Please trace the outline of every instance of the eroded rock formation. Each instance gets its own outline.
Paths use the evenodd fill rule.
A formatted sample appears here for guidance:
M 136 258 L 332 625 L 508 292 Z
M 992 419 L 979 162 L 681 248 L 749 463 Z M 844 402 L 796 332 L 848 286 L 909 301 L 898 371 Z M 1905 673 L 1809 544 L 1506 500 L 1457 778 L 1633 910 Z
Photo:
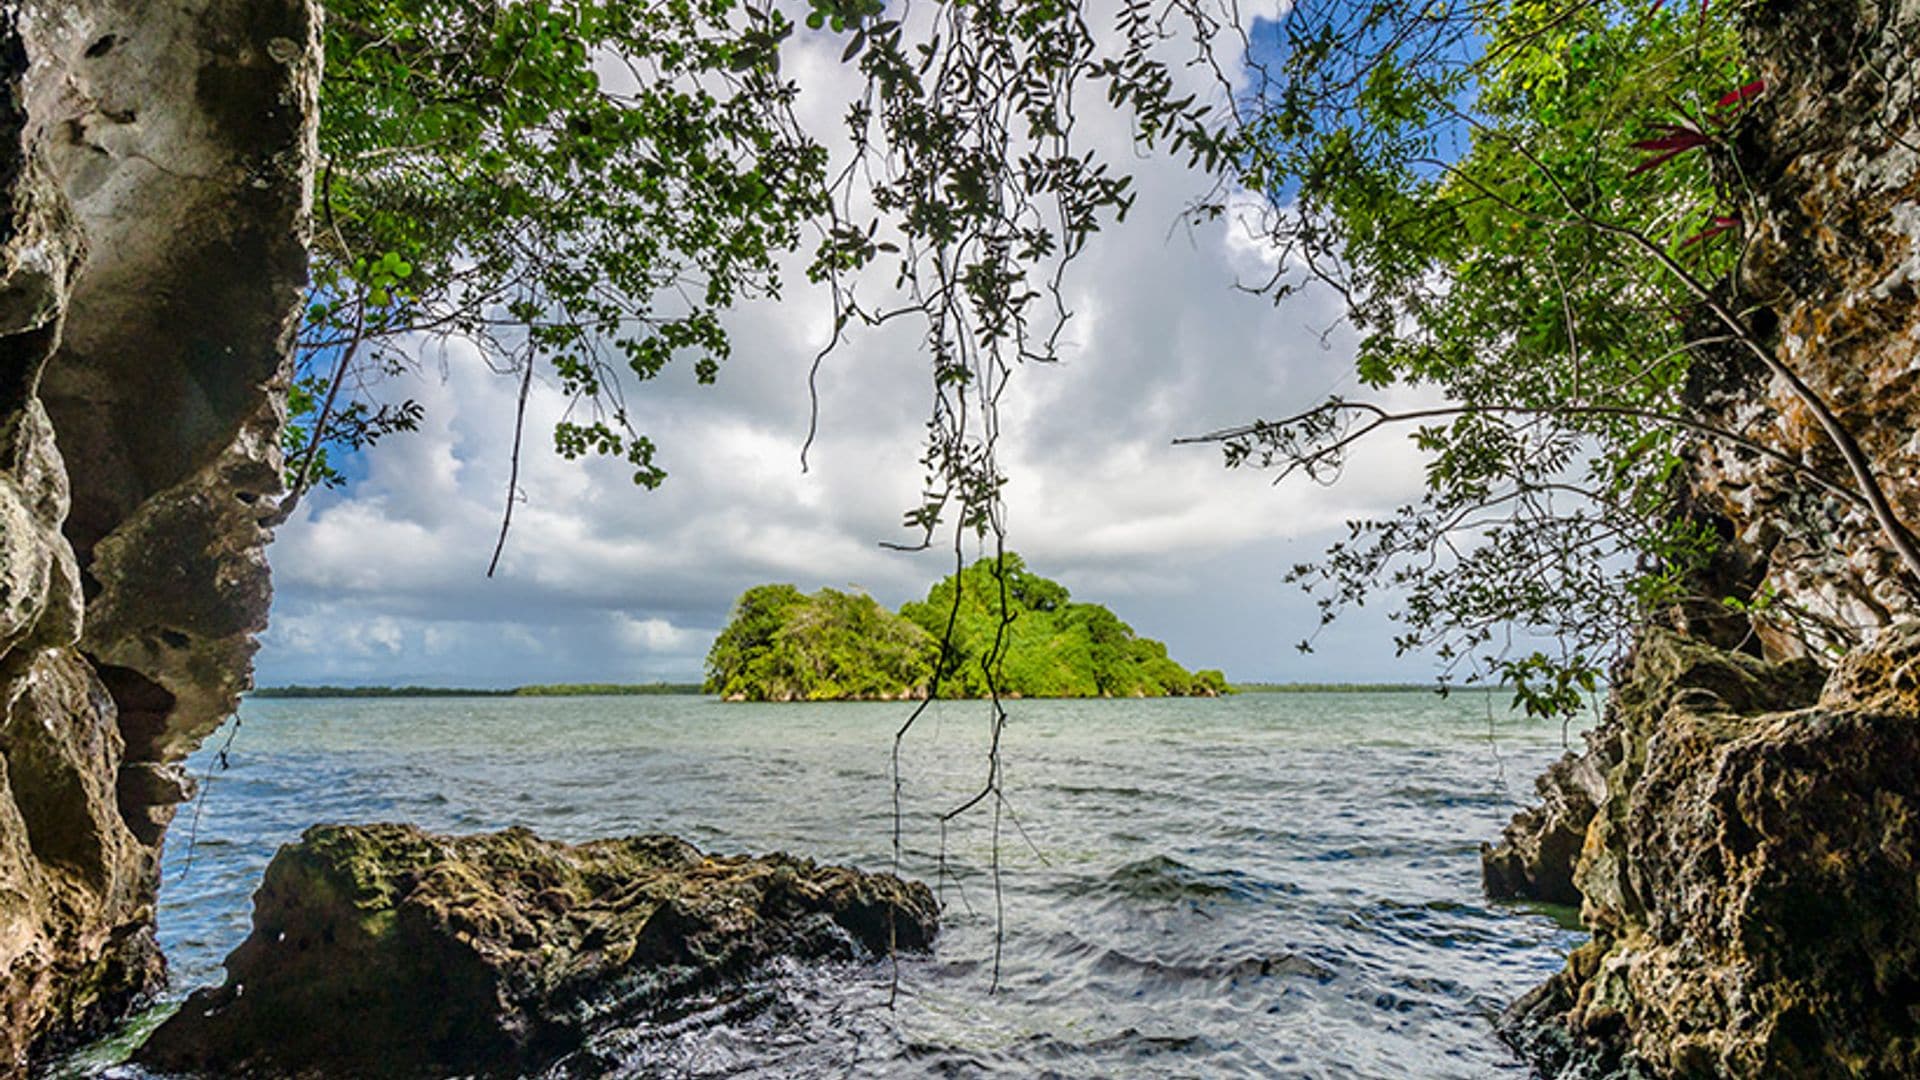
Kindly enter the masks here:
M 1481 844 L 1483 884 L 1488 895 L 1497 899 L 1527 898 L 1563 905 L 1579 905 L 1580 895 L 1572 874 L 1598 803 L 1606 798 L 1605 778 L 1591 753 L 1569 753 L 1536 779 L 1536 790 L 1541 800 L 1540 806 L 1517 813 L 1497 844 Z
M 174 808 L 192 789 L 178 762 L 229 713 L 248 678 L 252 634 L 263 626 L 269 597 L 262 518 L 278 488 L 279 393 L 304 271 L 303 238 L 318 70 L 315 11 L 303 0 L 195 0 L 158 6 L 134 0 L 48 0 L 0 5 L 0 377 L 0 1077 L 115 1017 L 158 985 L 165 973 L 151 933 L 160 843 Z
M 1889 498 L 1910 527 L 1920 520 L 1920 4 L 1912 0 L 1771 0 L 1742 7 L 1746 53 L 1766 86 L 1739 124 L 1726 168 L 1727 187 L 1739 193 L 1748 244 L 1736 289 L 1783 361 L 1824 398 L 1871 459 Z M 1745 586 L 1778 602 L 1753 623 L 1770 657 L 1783 658 L 1861 644 L 1886 625 L 1920 616 L 1920 603 L 1867 510 L 1787 475 L 1781 463 L 1735 449 L 1703 443 L 1690 472 L 1703 503 L 1728 521 L 1733 559 L 1752 568 Z M 1812 414 L 1788 387 L 1739 350 L 1724 349 L 1693 368 L 1689 395 L 1705 419 L 1741 432 L 1844 482 L 1848 472 Z
M 1593 940 L 1573 953 L 1566 970 L 1515 1007 L 1508 1029 L 1554 1075 L 1688 1077 L 1906 1077 L 1920 1071 L 1920 729 L 1920 631 L 1905 630 L 1849 657 L 1820 690 L 1805 662 L 1772 665 L 1658 633 L 1643 642 L 1631 680 L 1620 689 L 1613 716 L 1593 740 L 1592 761 L 1605 775 L 1605 796 L 1587 831 L 1574 875 Z
M 1515 1007 L 1506 1030 L 1550 1075 L 1572 1077 L 1903 1077 L 1920 1075 L 1920 597 L 1869 513 L 1757 455 L 1703 444 L 1690 462 L 1691 512 L 1720 525 L 1727 542 L 1703 591 L 1759 601 L 1749 614 L 1713 602 L 1675 616 L 1686 637 L 1658 630 L 1643 640 L 1585 754 L 1542 778 L 1543 808 L 1520 816 L 1483 858 L 1490 889 L 1530 896 L 1573 885 L 1594 940 L 1574 953 L 1566 970 Z M 1920 4 L 1910 0 L 1770 0 L 1741 8 L 1748 54 L 1766 88 L 1735 126 L 1728 171 L 1750 245 L 1734 290 L 1782 360 L 1824 398 L 1866 452 L 1896 509 L 1909 525 L 1920 521 Z M 1731 428 L 1844 482 L 1848 472 L 1805 404 L 1749 356 L 1704 350 L 1693 367 L 1688 400 L 1708 421 Z
M 671 1005 L 675 996 L 735 976 L 774 956 L 846 959 L 928 947 L 936 930 L 936 904 L 927 886 L 781 855 L 753 858 L 708 856 L 672 836 L 645 836 L 571 846 L 539 839 L 523 828 L 483 836 L 439 837 L 403 825 L 317 826 L 275 856 L 256 895 L 253 933 L 228 959 L 226 985 L 196 992 L 136 1055 L 139 1061 L 162 1069 L 228 1075 L 444 1076 L 450 1074 L 519 1075 L 578 1049 L 600 1018 Z

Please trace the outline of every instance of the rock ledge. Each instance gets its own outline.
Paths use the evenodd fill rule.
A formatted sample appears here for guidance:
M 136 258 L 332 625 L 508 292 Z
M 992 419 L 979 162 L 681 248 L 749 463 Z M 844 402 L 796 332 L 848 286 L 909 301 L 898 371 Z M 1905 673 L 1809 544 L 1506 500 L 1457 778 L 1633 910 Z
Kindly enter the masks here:
M 936 931 L 936 903 L 925 885 L 778 854 L 755 858 L 710 856 L 678 838 L 654 835 L 569 845 L 541 839 L 526 829 L 463 837 L 433 835 L 405 825 L 317 826 L 275 856 L 256 895 L 253 934 L 226 960 L 226 985 L 196 992 L 135 1055 L 142 1064 L 166 1071 L 243 1075 L 359 1076 L 500 1075 L 536 1070 L 581 1047 L 601 1018 L 631 1017 L 780 957 L 842 959 L 927 948 Z

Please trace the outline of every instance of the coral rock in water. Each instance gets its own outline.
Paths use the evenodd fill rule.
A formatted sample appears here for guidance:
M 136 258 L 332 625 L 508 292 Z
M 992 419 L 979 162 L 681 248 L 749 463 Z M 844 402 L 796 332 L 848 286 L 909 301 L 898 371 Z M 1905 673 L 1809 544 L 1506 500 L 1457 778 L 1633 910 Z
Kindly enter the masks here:
M 1920 710 L 1915 710 L 1914 672 L 1920 669 L 1920 634 L 1909 629 L 1843 661 L 1815 705 L 1804 663 L 1773 666 L 1658 633 L 1643 641 L 1633 678 L 1621 686 L 1614 714 L 1593 740 L 1592 765 L 1605 775 L 1606 793 L 1588 828 L 1574 876 L 1594 940 L 1574 952 L 1566 970 L 1518 1004 L 1506 1020 L 1511 1037 L 1552 1075 L 1587 1077 L 1920 1077 Z
M 275 856 L 256 895 L 253 933 L 228 959 L 226 985 L 195 993 L 135 1056 L 150 1067 L 225 1075 L 417 1076 L 514 1074 L 542 1067 L 579 1048 L 600 1019 L 630 1017 L 778 958 L 841 959 L 928 947 L 936 930 L 936 904 L 926 885 L 777 854 L 756 858 L 709 856 L 676 837 L 644 836 L 569 846 L 517 829 L 479 836 L 443 837 L 401 825 L 317 826 Z

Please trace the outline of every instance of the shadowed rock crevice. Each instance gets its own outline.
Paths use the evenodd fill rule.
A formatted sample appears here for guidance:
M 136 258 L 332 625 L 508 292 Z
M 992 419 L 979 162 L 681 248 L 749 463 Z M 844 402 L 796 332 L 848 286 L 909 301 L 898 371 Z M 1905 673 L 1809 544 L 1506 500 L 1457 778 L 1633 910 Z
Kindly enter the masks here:
M 1573 882 L 1573 870 L 1598 803 L 1605 796 L 1605 781 L 1589 755 L 1567 753 L 1536 780 L 1536 791 L 1542 801 L 1538 807 L 1517 813 L 1497 844 L 1481 844 L 1483 887 L 1489 896 L 1496 899 L 1528 899 L 1569 906 L 1580 904 L 1580 895 Z
M 1818 698 L 1827 673 L 1814 661 L 1805 658 L 1774 666 L 1746 653 L 1725 651 L 1668 631 L 1655 631 L 1641 644 L 1614 693 L 1605 723 L 1586 734 L 1587 750 L 1567 754 L 1535 781 L 1541 805 L 1515 815 L 1497 844 L 1481 845 L 1483 884 L 1489 896 L 1578 905 L 1583 899 L 1575 874 L 1597 812 L 1614 798 L 1613 774 L 1637 752 L 1629 745 L 1636 730 L 1656 728 L 1671 706 L 1737 715 L 1810 707 Z
M 131 0 L 77 0 L 0 8 L 0 405 L 0 844 L 0 1076 L 19 1075 L 31 1061 L 108 1023 L 165 980 L 152 929 L 159 849 L 174 806 L 191 790 L 176 763 L 230 712 L 247 681 L 253 636 L 264 624 L 269 594 L 259 507 L 277 490 L 281 385 L 304 273 L 303 227 L 309 184 L 317 71 L 316 14 L 307 0 L 194 0 L 162 6 Z

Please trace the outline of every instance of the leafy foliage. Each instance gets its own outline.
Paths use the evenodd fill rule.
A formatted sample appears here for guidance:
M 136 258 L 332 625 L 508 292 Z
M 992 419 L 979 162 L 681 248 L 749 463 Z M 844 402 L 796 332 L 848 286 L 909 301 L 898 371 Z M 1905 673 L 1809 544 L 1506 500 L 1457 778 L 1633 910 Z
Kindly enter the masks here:
M 759 585 L 743 594 L 709 654 L 707 690 L 731 698 L 771 701 L 920 698 L 930 694 L 936 667 L 941 669 L 940 697 L 1065 697 L 1211 695 L 1228 692 L 1225 677 L 1218 671 L 1189 672 L 1167 657 L 1165 645 L 1139 636 L 1103 606 L 1072 602 L 1065 587 L 1027 571 L 1020 557 L 1009 552 L 1002 563 L 986 558 L 934 585 L 925 601 L 908 602 L 898 616 L 887 612 L 868 596 L 825 589 L 808 596 L 788 584 Z M 995 652 L 1005 613 L 1006 635 Z M 987 681 L 990 659 L 996 682 Z
M 728 0 L 659 0 L 647 3 L 535 0 L 330 0 L 327 10 L 313 286 L 301 343 L 294 482 L 306 454 L 330 444 L 355 446 L 418 421 L 418 412 L 375 406 L 381 379 L 408 368 L 422 339 L 455 336 L 477 345 L 494 368 L 527 379 L 544 370 L 577 405 L 554 431 L 555 446 L 568 457 L 594 453 L 623 457 L 645 487 L 664 479 L 652 441 L 634 428 L 621 396 L 622 377 L 653 379 L 675 355 L 691 355 L 698 379 L 711 382 L 730 347 L 718 314 L 741 297 L 776 292 L 775 259 L 799 243 L 801 222 L 824 206 L 824 151 L 794 131 L 787 108 L 795 90 L 778 76 L 778 41 L 794 29 L 780 14 Z M 323 405 L 343 385 L 353 403 L 337 411 Z
M 1156 123 L 1149 109 L 1178 110 L 1162 67 L 1144 59 L 1159 42 L 1143 3 L 1127 5 L 1118 19 L 1118 50 L 1141 61 L 1129 66 L 1106 52 L 1083 4 L 1058 0 L 946 0 L 918 19 L 870 0 L 814 0 L 809 22 L 849 34 L 845 58 L 856 59 L 867 89 L 845 112 L 853 158 L 836 180 L 824 237 L 809 274 L 833 287 L 835 343 L 847 328 L 911 316 L 920 320 L 931 377 L 924 498 L 904 518 L 926 547 L 944 522 L 976 535 L 999 534 L 998 404 L 1017 363 L 1054 361 L 1057 337 L 1070 315 L 1061 292 L 1062 275 L 1106 222 L 1124 218 L 1133 201 L 1131 178 L 1077 142 L 1079 100 L 1087 87 L 1103 86 L 1115 102 L 1129 102 L 1148 127 Z
M 1129 116 L 1140 142 L 1181 154 L 1216 178 L 1195 212 L 1223 216 L 1231 192 L 1259 194 L 1281 269 L 1266 286 L 1277 299 L 1309 286 L 1337 290 L 1362 338 L 1356 376 L 1365 387 L 1420 386 L 1446 407 L 1398 414 L 1346 398 L 1220 434 L 1231 462 L 1337 476 L 1355 439 L 1384 425 L 1410 423 L 1429 457 L 1427 497 L 1382 520 L 1361 521 L 1324 561 L 1293 569 L 1330 618 L 1384 584 L 1407 596 L 1401 644 L 1514 684 L 1530 709 L 1564 711 L 1636 625 L 1678 605 L 1745 600 L 1701 573 L 1714 557 L 1716 523 L 1692 511 L 1682 466 L 1706 439 L 1733 453 L 1763 453 L 1740 431 L 1712 430 L 1689 418 L 1688 387 L 1719 348 L 1756 338 L 1719 300 L 1744 238 L 1733 154 L 1745 116 L 1768 92 L 1742 64 L 1733 5 L 1670 5 L 1631 0 L 1443 0 L 1423 5 L 1303 0 L 1250 27 L 1205 0 L 1124 0 L 1111 27 L 1094 26 L 1086 5 L 1055 0 L 948 0 L 909 12 L 868 0 L 809 0 L 799 26 L 765 1 L 339 0 L 329 8 L 317 267 L 294 410 L 307 420 L 297 482 L 338 479 L 325 454 L 418 424 L 418 411 L 379 404 L 379 379 L 409 363 L 411 334 L 459 335 L 527 387 L 543 371 L 576 401 L 553 435 L 562 453 L 619 455 L 648 487 L 665 477 L 650 439 L 633 427 L 620 389 L 683 355 L 710 381 L 729 350 L 721 313 L 741 297 L 778 291 L 778 257 L 814 236 L 807 276 L 829 287 L 833 344 L 856 326 L 919 319 L 931 376 L 925 494 L 905 519 L 926 545 L 940 526 L 1001 538 L 998 404 L 1018 363 L 1051 359 L 1066 311 L 1060 277 L 1100 229 L 1132 206 L 1130 180 L 1077 139 L 1078 112 L 1096 91 Z M 791 109 L 798 89 L 779 72 L 782 47 L 798 33 L 835 34 L 866 85 L 843 113 L 850 159 L 834 163 Z M 1218 80 L 1214 94 L 1192 92 L 1195 72 Z
M 1098 230 L 1131 207 L 1130 179 L 1075 139 L 1080 99 L 1094 86 L 1137 117 L 1142 137 L 1182 143 L 1208 107 L 1176 96 L 1161 51 L 1173 37 L 1144 0 L 1126 3 L 1109 35 L 1090 23 L 1082 5 L 1051 0 L 945 0 L 921 11 L 889 10 L 875 0 L 809 0 L 802 30 L 768 0 L 336 0 L 328 5 L 314 281 L 291 412 L 289 515 L 303 488 L 340 479 L 326 456 L 418 425 L 417 409 L 385 404 L 383 381 L 415 364 L 424 338 L 456 338 L 476 344 L 489 365 L 521 380 L 521 411 L 534 378 L 554 379 L 575 404 L 553 433 L 561 454 L 621 456 L 644 487 L 665 479 L 653 442 L 633 426 L 622 387 L 657 376 L 676 355 L 691 358 L 698 379 L 714 380 L 730 348 L 721 314 L 742 297 L 779 293 L 778 258 L 816 233 L 806 276 L 829 287 L 834 345 L 852 328 L 910 316 L 921 321 L 930 369 L 926 495 L 905 517 L 925 545 L 943 522 L 980 534 L 998 531 L 997 404 L 1017 363 L 1051 359 L 1066 310 L 1060 276 Z M 799 89 L 779 71 L 782 49 L 796 33 L 836 34 L 866 85 L 844 111 L 849 158 L 829 172 L 818 132 L 802 130 L 793 107 Z
M 1709 290 L 1739 259 L 1738 175 L 1728 151 L 1747 107 L 1765 89 L 1744 72 L 1733 6 L 1543 1 L 1444 2 L 1420 6 L 1296 3 L 1275 29 L 1272 60 L 1255 66 L 1255 90 L 1243 103 L 1235 175 L 1270 198 L 1264 224 L 1284 263 L 1268 287 L 1279 297 L 1308 286 L 1336 290 L 1361 338 L 1356 373 L 1364 387 L 1420 386 L 1445 404 L 1400 410 L 1338 397 L 1287 418 L 1220 432 L 1229 464 L 1270 467 L 1332 481 L 1359 439 L 1387 425 L 1407 425 L 1428 457 L 1425 497 L 1386 519 L 1357 521 L 1322 561 L 1295 566 L 1288 575 L 1317 594 L 1323 623 L 1385 585 L 1403 594 L 1401 649 L 1431 648 L 1447 666 L 1509 683 L 1531 713 L 1573 712 L 1638 625 L 1680 604 L 1721 601 L 1705 576 L 1718 536 L 1689 503 L 1682 465 L 1704 439 L 1735 453 L 1764 453 L 1743 432 L 1715 430 L 1692 417 L 1687 392 L 1696 365 L 1724 363 L 1727 341 L 1752 335 L 1703 317 Z
M 717 638 L 708 656 L 706 690 L 730 699 L 759 701 L 864 700 L 923 696 L 932 674 L 936 642 L 915 624 L 888 612 L 868 595 L 823 589 L 807 597 L 791 585 L 777 584 L 750 588 L 737 602 L 733 619 Z
M 904 604 L 901 613 L 937 638 L 945 634 L 950 619 L 953 627 L 940 686 L 941 697 L 986 697 L 995 690 L 1005 697 L 1126 697 L 1213 694 L 1225 689 L 1216 671 L 1203 679 L 1170 659 L 1163 643 L 1141 637 L 1103 605 L 1072 602 L 1067 588 L 1030 572 L 1017 554 L 1006 553 L 1001 560 L 985 558 L 934 585 L 925 600 Z

